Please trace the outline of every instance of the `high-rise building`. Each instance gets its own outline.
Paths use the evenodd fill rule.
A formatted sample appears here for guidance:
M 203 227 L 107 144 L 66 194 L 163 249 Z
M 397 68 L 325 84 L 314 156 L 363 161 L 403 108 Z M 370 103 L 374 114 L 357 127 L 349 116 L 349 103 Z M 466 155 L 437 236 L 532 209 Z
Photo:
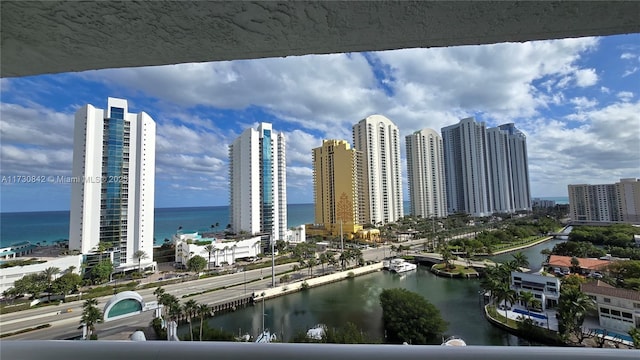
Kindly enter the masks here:
M 128 112 L 128 105 L 125 99 L 108 98 L 107 110 L 98 109 L 88 104 L 76 112 L 75 117 L 70 222 L 69 248 L 89 255 L 100 250 L 108 250 L 115 268 L 120 271 L 153 264 L 155 161 L 155 146 L 156 126 L 154 120 L 146 113 L 133 114 Z M 146 257 L 134 257 L 138 249 L 144 251 Z
M 509 213 L 531 210 L 531 200 L 526 142 L 526 136 L 511 123 L 502 125 L 495 128 L 486 129 L 484 122 L 476 122 L 474 118 L 461 119 L 458 124 L 442 128 L 444 152 L 447 197 L 449 213 L 463 212 L 476 216 L 486 216 L 496 213 Z
M 365 192 L 368 196 L 367 202 L 364 207 L 364 218 L 370 223 L 386 223 L 396 221 L 403 216 L 403 199 L 401 177 L 400 148 L 400 136 L 398 128 L 391 120 L 381 115 L 371 115 L 353 126 L 353 144 L 355 149 L 363 153 L 364 161 L 364 175 L 367 180 L 365 186 Z
M 515 127 L 513 123 L 509 123 L 493 128 L 487 129 L 487 150 L 490 179 L 489 183 L 491 188 L 493 212 L 512 213 L 516 211 L 526 211 L 531 210 L 531 197 L 529 181 L 527 148 L 525 135 Z
M 569 205 L 570 217 L 572 221 L 581 222 L 624 222 L 636 224 L 640 224 L 640 181 L 637 179 L 621 179 L 620 182 L 613 184 L 604 184 L 590 185 L 586 184 L 568 185 Z
M 349 142 L 342 140 L 323 140 L 321 147 L 312 149 L 313 157 L 313 169 L 315 216 L 314 223 L 322 226 L 334 236 L 341 232 L 349 234 L 358 231 L 366 220 L 363 215 L 361 204 L 365 203 L 365 194 L 362 189 L 364 185 L 362 156 L 361 152 L 350 148 Z
M 406 136 L 407 161 L 409 194 L 410 198 L 411 214 L 415 216 L 430 217 L 447 217 L 447 211 L 443 145 L 441 136 L 434 129 L 424 129 Z
M 626 178 L 621 180 L 615 184 L 617 189 L 619 211 L 621 215 L 621 221 L 636 224 L 640 224 L 640 180 L 633 178 Z
M 492 195 L 489 183 L 489 176 L 487 165 L 486 129 L 485 122 L 476 122 L 474 118 L 464 118 L 457 124 L 442 128 L 444 156 L 448 214 L 467 213 L 473 216 L 487 216 L 492 214 Z
M 257 129 L 246 129 L 229 147 L 230 166 L 229 170 L 230 192 L 230 224 L 233 231 L 237 232 L 244 231 L 250 234 L 258 234 L 269 235 L 271 241 L 283 239 L 287 229 L 285 140 L 284 133 L 274 133 L 270 123 L 261 123 Z

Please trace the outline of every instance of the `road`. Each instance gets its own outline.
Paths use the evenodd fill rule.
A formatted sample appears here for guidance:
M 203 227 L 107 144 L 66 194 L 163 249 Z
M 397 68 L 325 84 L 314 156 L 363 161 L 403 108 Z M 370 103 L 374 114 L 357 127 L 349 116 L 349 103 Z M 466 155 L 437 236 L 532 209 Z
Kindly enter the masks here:
M 58 305 L 42 307 L 8 314 L 0 315 L 0 332 L 4 334 L 51 323 L 51 327 L 4 338 L 9 339 L 33 340 L 64 339 L 82 334 L 79 328 L 83 301 L 74 301 Z M 259 269 L 195 280 L 177 284 L 162 285 L 166 293 L 175 295 L 181 301 L 192 299 L 199 303 L 208 304 L 216 303 L 243 295 L 261 291 L 271 287 L 271 268 Z M 145 327 L 150 323 L 153 311 L 129 318 L 113 321 L 97 325 L 96 330 L 102 336 L 113 333 L 118 333 L 117 329 L 134 326 Z M 389 244 L 381 247 L 367 249 L 362 251 L 365 261 L 379 261 L 392 255 Z M 136 290 L 143 298 L 145 302 L 156 301 L 154 293 L 155 288 Z M 276 285 L 279 280 L 278 274 L 292 270 L 295 263 L 276 266 Z M 416 247 L 421 246 L 426 240 L 422 239 L 406 242 L 402 244 Z M 98 307 L 103 308 L 111 296 L 98 298 Z M 214 289 L 218 290 L 192 296 L 184 300 L 183 296 Z M 307 268 L 299 271 L 296 277 L 307 275 Z M 315 266 L 314 274 L 321 274 L 322 266 Z

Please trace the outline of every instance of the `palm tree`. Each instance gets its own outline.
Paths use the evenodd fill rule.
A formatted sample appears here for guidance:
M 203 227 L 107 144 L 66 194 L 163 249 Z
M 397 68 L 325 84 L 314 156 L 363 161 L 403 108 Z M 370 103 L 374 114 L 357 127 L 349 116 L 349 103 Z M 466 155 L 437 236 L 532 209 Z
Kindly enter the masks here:
M 517 268 L 525 268 L 529 266 L 529 263 L 527 257 L 522 252 L 518 252 L 512 255 L 514 264 Z
M 445 265 L 445 269 L 447 269 L 451 266 L 450 260 L 451 260 L 453 256 L 451 251 L 448 245 L 445 244 L 440 247 L 439 251 L 442 257 L 442 259 Z
M 206 316 L 210 314 L 210 309 L 208 305 L 204 304 L 199 304 L 196 311 L 200 316 L 199 340 L 202 341 L 203 326 L 205 317 Z
M 321 264 L 322 268 L 322 272 L 323 276 L 325 274 L 325 270 L 324 265 L 329 262 L 328 255 L 325 253 L 321 253 L 319 257 L 319 263 Z
M 309 271 L 311 276 L 313 276 L 313 267 L 318 264 L 318 263 L 315 257 L 311 257 L 307 262 L 308 267 L 309 265 Z
M 74 273 L 74 272 L 77 267 L 72 265 L 73 266 L 69 266 L 65 271 L 65 273 Z
M 183 311 L 189 323 L 191 341 L 193 341 L 192 319 L 197 310 L 198 306 L 197 302 L 195 300 L 191 299 L 190 298 L 183 306 Z
M 530 317 L 531 319 L 529 306 L 535 299 L 534 294 L 528 291 L 521 291 L 519 295 L 519 299 L 523 302 L 525 307 L 527 310 L 527 314 L 530 320 Z
M 143 250 L 139 249 L 140 250 L 135 251 L 133 255 L 134 258 L 138 260 L 139 266 L 138 273 L 141 273 L 141 260 L 143 259 L 147 259 L 148 257 L 147 253 Z
M 88 331 L 89 338 L 94 334 L 95 330 L 95 324 L 103 322 L 103 315 L 101 311 L 97 308 L 98 303 L 97 299 L 93 298 L 85 301 L 83 305 L 83 310 L 81 318 L 80 323 L 86 326 Z
M 213 244 L 209 244 L 204 247 L 204 248 L 208 253 L 209 258 L 208 259 L 208 265 L 207 269 L 210 270 L 211 256 L 211 254 L 215 251 L 215 247 Z
M 162 296 L 165 294 L 165 290 L 161 287 L 159 287 L 155 289 L 153 293 L 156 297 L 159 304 L 161 301 Z
M 55 275 L 59 274 L 60 273 L 60 269 L 56 267 L 49 267 L 43 270 L 43 275 L 45 276 L 47 283 L 48 301 L 50 301 L 52 289 L 52 283 L 54 279 Z
M 502 282 L 495 290 L 495 298 L 497 303 L 500 304 L 501 302 L 508 303 L 512 305 L 516 298 L 516 292 L 510 288 L 508 284 Z M 505 318 L 508 318 L 507 313 L 507 308 L 505 305 Z

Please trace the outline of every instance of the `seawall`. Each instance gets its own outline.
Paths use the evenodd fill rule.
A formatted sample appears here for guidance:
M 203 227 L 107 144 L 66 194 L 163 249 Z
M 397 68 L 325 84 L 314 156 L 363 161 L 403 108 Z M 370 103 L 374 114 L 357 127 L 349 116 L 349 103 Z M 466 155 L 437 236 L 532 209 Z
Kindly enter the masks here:
M 301 281 L 281 285 L 270 289 L 266 289 L 259 293 L 255 293 L 253 297 L 254 302 L 259 301 L 263 299 L 267 299 L 289 294 L 309 288 L 327 284 L 381 270 L 383 267 L 383 263 L 379 262 L 374 264 L 342 271 L 327 275 L 312 278 Z

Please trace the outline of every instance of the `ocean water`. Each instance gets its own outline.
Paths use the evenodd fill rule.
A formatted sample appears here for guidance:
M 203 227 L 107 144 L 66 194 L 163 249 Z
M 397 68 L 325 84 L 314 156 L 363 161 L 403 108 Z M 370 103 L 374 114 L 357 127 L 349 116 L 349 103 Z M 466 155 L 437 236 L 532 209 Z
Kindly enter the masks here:
M 564 205 L 569 204 L 569 200 L 568 197 L 564 196 L 560 196 L 562 197 L 536 197 L 543 200 L 548 200 L 555 201 L 556 204 L 560 205 Z
M 51 211 L 49 212 L 28 212 L 0 213 L 0 246 L 2 247 L 21 242 L 28 241 L 45 245 L 68 238 L 69 230 L 69 211 Z M 183 232 L 195 232 L 210 231 L 212 225 L 219 224 L 214 230 L 224 230 L 229 222 L 228 206 L 218 206 L 216 207 L 163 208 L 155 208 L 154 240 L 156 245 L 161 245 L 165 239 L 170 239 L 181 226 Z M 314 204 L 288 204 L 288 226 L 291 227 L 314 222 Z M 568 204 L 568 197 L 541 197 L 542 199 L 553 200 L 560 204 Z M 410 202 L 404 201 L 404 214 L 410 214 Z
M 69 234 L 69 222 L 70 218 L 69 211 L 52 211 L 50 212 L 28 212 L 0 213 L 0 246 L 2 247 L 21 242 L 28 241 L 45 245 L 68 238 Z M 224 230 L 229 222 L 229 212 L 227 206 L 219 206 L 215 207 L 165 208 L 155 208 L 154 240 L 156 245 L 161 245 L 165 238 L 170 238 L 181 226 L 183 232 L 210 231 L 212 225 L 218 224 L 215 230 Z M 288 212 L 288 227 L 314 222 L 314 204 L 290 204 L 287 206 Z

